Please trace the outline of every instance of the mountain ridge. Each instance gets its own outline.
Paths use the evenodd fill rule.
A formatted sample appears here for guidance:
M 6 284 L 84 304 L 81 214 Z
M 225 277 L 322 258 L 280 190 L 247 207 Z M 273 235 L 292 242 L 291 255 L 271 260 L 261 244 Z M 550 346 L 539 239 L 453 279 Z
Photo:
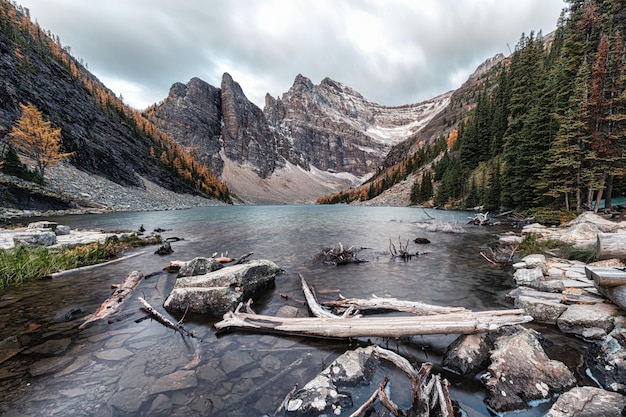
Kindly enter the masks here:
M 33 102 L 62 129 L 63 150 L 76 153 L 69 163 L 93 177 L 96 184 L 100 177 L 131 189 L 146 190 L 146 182 L 180 193 L 196 194 L 199 182 L 186 182 L 179 178 L 181 163 L 190 164 L 192 176 L 197 162 L 222 178 L 243 203 L 312 203 L 321 195 L 356 186 L 383 167 L 390 151 L 426 129 L 449 105 L 454 90 L 424 102 L 397 106 L 384 106 L 368 101 L 360 93 L 344 84 L 326 77 L 317 86 L 302 74 L 297 75 L 291 88 L 280 97 L 267 95 L 263 109 L 250 102 L 237 82 L 225 72 L 220 87 L 213 87 L 196 76 L 186 84 L 174 82 L 167 98 L 140 114 L 126 106 L 69 54 L 8 1 L 1 0 L 0 46 L 4 57 L 0 64 L 3 82 L 0 86 L 0 122 L 7 130 L 18 117 L 18 103 L 25 100 Z M 23 50 L 17 53 L 17 39 Z M 218 183 L 214 188 L 224 194 Z M 84 194 L 98 195 L 88 190 Z

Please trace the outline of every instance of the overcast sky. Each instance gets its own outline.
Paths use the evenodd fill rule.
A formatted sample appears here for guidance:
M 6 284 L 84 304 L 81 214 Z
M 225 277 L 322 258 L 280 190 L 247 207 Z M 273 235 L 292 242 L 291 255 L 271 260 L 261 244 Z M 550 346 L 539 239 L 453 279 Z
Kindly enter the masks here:
M 542 30 L 545 35 L 554 30 L 561 11 L 565 6 L 563 0 L 179 0 L 16 0 L 20 4 L 30 9 L 31 19 L 60 37 L 62 44 L 70 46 L 73 55 L 84 60 L 91 72 L 134 108 L 142 109 L 165 98 L 172 84 L 198 77 L 219 88 L 223 72 L 228 72 L 241 86 L 248 99 L 263 108 L 265 93 L 278 97 L 290 88 L 297 74 L 308 76 L 316 85 L 326 76 L 352 87 L 369 100 L 384 105 L 399 105 L 419 102 L 459 87 L 480 63 L 498 53 L 510 54 L 522 34 Z

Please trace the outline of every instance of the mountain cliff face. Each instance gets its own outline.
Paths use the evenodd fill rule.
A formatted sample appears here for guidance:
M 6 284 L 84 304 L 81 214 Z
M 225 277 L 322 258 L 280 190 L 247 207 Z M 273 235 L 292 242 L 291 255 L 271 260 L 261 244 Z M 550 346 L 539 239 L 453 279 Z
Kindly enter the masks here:
M 356 185 L 380 166 L 391 148 L 417 132 L 447 106 L 451 92 L 423 103 L 394 107 L 382 106 L 368 101 L 351 88 L 326 77 L 317 87 L 306 77 L 298 75 L 289 91 L 278 99 L 267 95 L 263 111 L 248 100 L 241 88 L 229 74 L 224 74 L 220 88 L 216 88 L 197 78 L 192 79 L 185 85 L 178 83 L 173 85 L 168 96 L 163 102 L 148 109 L 146 116 L 212 168 L 243 201 L 254 203 L 278 203 L 311 202 L 321 195 Z
M 288 138 L 295 148 L 307 155 L 310 163 L 323 171 L 346 172 L 361 177 L 370 174 L 379 166 L 391 147 L 417 131 L 447 105 L 449 93 L 423 103 L 394 107 L 387 107 L 370 102 L 354 90 L 327 77 L 317 87 L 306 77 L 298 75 L 289 91 L 280 98 L 276 99 L 266 96 L 264 111 L 269 123 L 280 134 Z
M 4 147 L 8 140 L 6 136 L 21 115 L 20 103 L 31 103 L 41 111 L 46 120 L 50 120 L 54 128 L 61 128 L 62 152 L 73 152 L 69 163 L 83 172 L 109 180 L 116 184 L 145 191 L 147 182 L 181 193 L 202 194 L 194 185 L 196 178 L 185 178 L 181 174 L 153 156 L 157 151 L 167 156 L 176 155 L 179 159 L 179 167 L 185 168 L 192 165 L 193 159 L 170 140 L 158 132 L 134 110 L 127 107 L 95 77 L 91 74 L 60 45 L 60 41 L 55 41 L 37 25 L 32 23 L 24 9 L 11 2 L 0 0 L 0 146 Z M 202 184 L 208 186 L 209 174 L 202 170 Z

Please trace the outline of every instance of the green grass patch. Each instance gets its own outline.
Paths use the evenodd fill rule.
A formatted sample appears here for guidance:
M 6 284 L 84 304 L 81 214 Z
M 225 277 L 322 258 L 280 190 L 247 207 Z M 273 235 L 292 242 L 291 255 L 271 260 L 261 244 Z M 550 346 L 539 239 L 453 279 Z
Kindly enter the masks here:
M 162 242 L 159 234 L 146 239 L 135 236 L 120 240 L 117 236 L 108 239 L 103 243 L 96 242 L 87 244 L 50 248 L 46 247 L 32 247 L 20 245 L 7 249 L 0 249 L 0 288 L 19 285 L 23 283 L 44 277 L 57 272 L 100 263 L 113 259 L 125 250 L 134 247 L 156 244 Z
M 596 260 L 596 250 L 595 246 L 576 246 L 570 243 L 562 242 L 558 240 L 542 240 L 535 234 L 527 234 L 517 248 L 517 254 L 522 257 L 533 254 L 543 254 L 549 256 L 557 256 L 564 259 L 571 260 L 577 260 L 585 263 L 589 263 Z

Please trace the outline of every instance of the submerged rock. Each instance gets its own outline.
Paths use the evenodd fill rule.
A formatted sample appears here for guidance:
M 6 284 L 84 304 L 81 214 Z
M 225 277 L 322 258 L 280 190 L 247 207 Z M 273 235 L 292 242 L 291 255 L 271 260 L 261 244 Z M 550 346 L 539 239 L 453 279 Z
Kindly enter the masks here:
M 238 304 L 252 297 L 258 290 L 274 283 L 275 277 L 282 271 L 274 262 L 267 260 L 253 260 L 244 263 L 219 269 L 202 275 L 178 278 L 173 289 L 165 301 L 164 308 L 170 311 L 175 311 L 207 314 L 219 316 L 236 308 Z

